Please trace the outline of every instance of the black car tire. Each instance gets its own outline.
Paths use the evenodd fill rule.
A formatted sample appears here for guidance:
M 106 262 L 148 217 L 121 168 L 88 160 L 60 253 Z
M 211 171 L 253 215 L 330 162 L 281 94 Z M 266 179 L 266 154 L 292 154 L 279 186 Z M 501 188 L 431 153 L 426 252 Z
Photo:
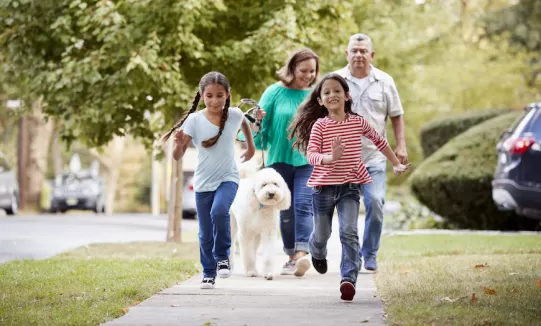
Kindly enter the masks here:
M 197 219 L 197 214 L 195 213 L 184 211 L 182 213 L 182 218 L 185 219 Z
M 10 207 L 6 209 L 6 214 L 9 215 L 16 215 L 18 212 L 18 200 L 16 195 L 14 194 L 12 194 L 11 203 L 11 207 Z

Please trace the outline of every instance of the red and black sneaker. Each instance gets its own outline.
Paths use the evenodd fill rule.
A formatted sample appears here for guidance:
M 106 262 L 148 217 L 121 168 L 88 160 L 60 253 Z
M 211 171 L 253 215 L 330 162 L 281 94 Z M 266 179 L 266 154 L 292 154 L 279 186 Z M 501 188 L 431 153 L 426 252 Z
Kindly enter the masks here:
M 341 299 L 347 301 L 352 301 L 354 297 L 356 292 L 354 284 L 347 280 L 342 280 L 340 284 Z

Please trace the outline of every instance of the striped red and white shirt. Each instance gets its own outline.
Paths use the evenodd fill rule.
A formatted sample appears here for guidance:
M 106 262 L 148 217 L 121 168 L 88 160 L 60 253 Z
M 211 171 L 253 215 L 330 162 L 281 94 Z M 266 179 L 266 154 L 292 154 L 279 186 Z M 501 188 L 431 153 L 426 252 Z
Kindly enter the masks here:
M 348 115 L 345 121 L 335 121 L 327 117 L 319 118 L 313 125 L 307 150 L 307 157 L 310 164 L 315 166 L 313 172 L 307 183 L 308 186 L 340 185 L 340 184 L 353 183 L 365 184 L 373 182 L 362 160 L 362 146 L 361 135 L 367 138 L 374 143 L 380 152 L 389 145 L 385 138 L 378 134 L 363 117 L 356 115 Z M 325 155 L 332 154 L 332 141 L 336 136 L 340 136 L 345 149 L 340 159 L 332 163 L 323 165 L 322 161 Z

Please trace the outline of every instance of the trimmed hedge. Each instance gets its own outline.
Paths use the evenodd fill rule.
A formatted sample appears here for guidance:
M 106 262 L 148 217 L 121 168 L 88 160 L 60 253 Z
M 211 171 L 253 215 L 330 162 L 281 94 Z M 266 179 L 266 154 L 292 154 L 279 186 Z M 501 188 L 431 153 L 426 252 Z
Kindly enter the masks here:
M 454 137 L 464 132 L 474 126 L 500 115 L 510 112 L 510 109 L 486 109 L 488 110 L 472 111 L 462 114 L 449 117 L 444 117 L 433 120 L 425 125 L 422 129 L 420 135 L 420 141 L 425 159 L 444 145 Z
M 538 222 L 534 220 L 522 218 L 508 212 L 499 212 L 493 203 L 491 182 L 497 162 L 497 155 L 496 146 L 502 132 L 508 128 L 519 116 L 521 112 L 510 112 L 487 121 L 457 136 L 428 158 L 414 171 L 410 178 L 412 192 L 418 199 L 422 203 L 434 212 L 461 228 L 491 230 L 504 230 L 535 229 Z

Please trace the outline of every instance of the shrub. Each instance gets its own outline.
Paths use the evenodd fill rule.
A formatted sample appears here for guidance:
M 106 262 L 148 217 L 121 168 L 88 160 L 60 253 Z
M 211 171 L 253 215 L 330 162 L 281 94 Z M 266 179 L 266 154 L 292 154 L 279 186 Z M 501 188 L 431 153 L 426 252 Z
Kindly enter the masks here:
M 466 113 L 449 117 L 440 118 L 433 120 L 424 126 L 423 127 L 420 134 L 420 139 L 424 157 L 427 158 L 454 137 L 464 132 L 474 126 L 485 121 L 505 113 L 509 113 L 511 109 L 487 109 L 489 110 L 473 111 Z
M 510 112 L 487 121 L 457 136 L 423 162 L 410 177 L 412 191 L 419 201 L 437 214 L 447 219 L 452 223 L 461 228 L 503 230 L 528 229 L 534 229 L 538 222 L 516 216 L 512 213 L 498 211 L 493 203 L 491 182 L 497 162 L 497 156 L 496 145 L 503 130 L 507 129 L 516 119 L 521 112 Z

